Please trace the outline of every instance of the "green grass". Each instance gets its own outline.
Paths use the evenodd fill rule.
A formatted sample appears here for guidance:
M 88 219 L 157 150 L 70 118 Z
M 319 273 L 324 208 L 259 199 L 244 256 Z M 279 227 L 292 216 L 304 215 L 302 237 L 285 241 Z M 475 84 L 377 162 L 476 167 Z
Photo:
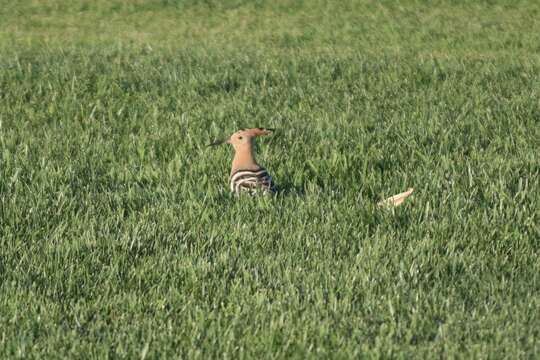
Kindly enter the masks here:
M 381 358 L 537 358 L 540 354 L 540 93 L 540 5 L 534 1 L 358 1 L 329 3 L 321 1 L 32 1 L 0 1 L 0 347 L 0 358 L 345 358 L 358 357 Z M 247 126 L 275 127 L 278 132 L 258 143 L 258 159 L 269 169 L 283 192 L 275 198 L 235 198 L 228 193 L 227 181 L 232 151 L 229 147 L 204 148 L 212 139 Z M 394 211 L 380 210 L 376 201 L 414 186 L 415 196 Z

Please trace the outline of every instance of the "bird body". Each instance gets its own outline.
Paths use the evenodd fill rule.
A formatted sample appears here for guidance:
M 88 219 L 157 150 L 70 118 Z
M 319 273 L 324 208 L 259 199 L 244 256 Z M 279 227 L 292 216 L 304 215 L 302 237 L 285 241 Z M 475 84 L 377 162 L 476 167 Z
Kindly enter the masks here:
M 260 167 L 256 170 L 245 170 L 241 169 L 231 175 L 229 183 L 231 192 L 238 193 L 245 191 L 253 194 L 259 191 L 266 193 L 271 192 L 271 193 L 275 192 L 274 186 L 272 178 L 264 167 Z
M 218 145 L 224 143 L 228 143 L 234 146 L 235 153 L 232 164 L 229 182 L 231 192 L 236 194 L 245 193 L 253 194 L 262 193 L 275 193 L 276 191 L 272 178 L 264 167 L 260 166 L 255 159 L 254 150 L 254 138 L 258 136 L 268 135 L 272 133 L 272 129 L 257 128 L 241 130 L 233 134 L 229 139 L 217 141 L 209 145 Z

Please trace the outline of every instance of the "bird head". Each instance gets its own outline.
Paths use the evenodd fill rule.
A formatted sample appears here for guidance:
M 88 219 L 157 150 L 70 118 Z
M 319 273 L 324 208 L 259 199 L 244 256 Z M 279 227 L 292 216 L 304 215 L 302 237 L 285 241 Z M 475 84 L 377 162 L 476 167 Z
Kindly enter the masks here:
M 244 129 L 236 132 L 226 139 L 221 139 L 214 142 L 207 146 L 215 146 L 220 145 L 226 143 L 233 145 L 234 149 L 247 145 L 252 144 L 254 138 L 260 136 L 268 135 L 272 133 L 275 129 L 261 128 L 253 128 L 249 129 Z

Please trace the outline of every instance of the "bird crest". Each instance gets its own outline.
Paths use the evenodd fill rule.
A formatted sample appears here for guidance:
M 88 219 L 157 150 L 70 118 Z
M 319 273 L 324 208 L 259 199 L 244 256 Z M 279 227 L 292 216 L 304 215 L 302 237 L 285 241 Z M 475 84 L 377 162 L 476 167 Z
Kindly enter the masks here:
M 220 145 L 226 143 L 233 145 L 237 143 L 241 143 L 245 141 L 242 140 L 250 140 L 256 137 L 268 135 L 272 134 L 274 131 L 274 129 L 264 128 L 250 128 L 246 129 L 242 129 L 234 133 L 228 138 L 221 138 L 216 140 L 207 146 L 215 146 Z

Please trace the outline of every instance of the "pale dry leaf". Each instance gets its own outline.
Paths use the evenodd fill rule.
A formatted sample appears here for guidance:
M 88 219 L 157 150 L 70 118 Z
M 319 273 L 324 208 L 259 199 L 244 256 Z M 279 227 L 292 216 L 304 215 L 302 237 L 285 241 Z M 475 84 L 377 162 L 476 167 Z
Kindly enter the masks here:
M 377 204 L 379 207 L 386 206 L 391 206 L 396 207 L 402 204 L 406 198 L 410 196 L 413 193 L 414 189 L 410 188 L 406 191 L 398 194 L 381 201 Z

